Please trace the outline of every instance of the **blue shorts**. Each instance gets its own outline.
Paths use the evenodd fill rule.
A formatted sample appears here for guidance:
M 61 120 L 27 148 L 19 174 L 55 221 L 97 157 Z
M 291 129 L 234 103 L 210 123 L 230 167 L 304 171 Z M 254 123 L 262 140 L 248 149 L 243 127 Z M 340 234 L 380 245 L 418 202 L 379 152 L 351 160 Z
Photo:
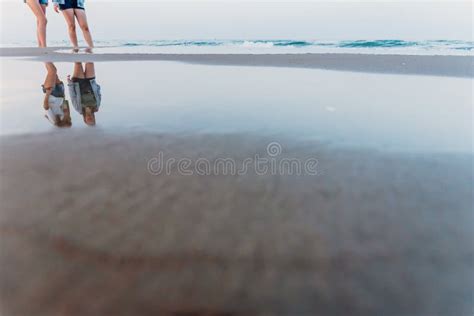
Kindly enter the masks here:
M 38 0 L 38 2 L 42 5 L 48 5 L 48 0 Z M 24 3 L 26 3 L 26 0 L 24 0 Z

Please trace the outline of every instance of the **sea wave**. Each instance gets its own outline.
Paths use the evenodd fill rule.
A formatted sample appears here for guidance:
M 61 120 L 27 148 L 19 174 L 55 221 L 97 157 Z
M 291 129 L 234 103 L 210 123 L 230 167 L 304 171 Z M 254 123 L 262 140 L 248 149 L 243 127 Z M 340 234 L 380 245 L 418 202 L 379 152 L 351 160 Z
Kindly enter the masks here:
M 470 50 L 474 50 L 474 42 L 470 41 L 452 40 L 409 41 L 396 39 L 383 39 L 381 40 L 344 40 L 340 41 L 296 40 L 167 40 L 145 41 L 122 42 L 120 41 L 101 41 L 106 46 L 144 46 L 156 47 L 179 46 L 233 46 L 256 47 L 294 47 L 294 48 L 311 46 L 318 47 L 358 48 L 395 48 L 414 47 L 427 49 L 444 48 Z
M 474 55 L 474 42 L 470 41 L 441 39 L 420 41 L 397 39 L 370 39 L 348 40 L 311 40 L 289 39 L 259 39 L 237 40 L 220 40 L 214 39 L 192 40 L 180 39 L 176 40 L 96 40 L 96 53 L 104 52 L 111 53 L 115 52 L 142 53 L 204 53 L 235 54 L 243 53 L 260 54 L 271 54 L 336 53 L 384 54 L 429 55 L 465 55 L 470 56 Z M 51 42 L 49 46 L 69 46 L 67 41 Z M 0 45 L 4 47 L 24 46 L 14 43 Z M 35 46 L 26 44 L 25 46 Z
M 373 54 L 396 54 L 419 55 L 474 55 L 474 42 L 458 40 L 437 40 L 413 41 L 397 39 L 351 40 L 330 41 L 326 40 L 299 40 L 289 39 L 267 40 L 257 39 L 259 40 L 168 40 L 121 42 L 114 41 L 99 43 L 104 46 L 115 46 L 115 51 L 121 48 L 135 47 L 133 52 L 150 53 L 227 53 L 277 54 L 282 53 L 288 54 L 309 53 L 350 53 Z
M 355 41 L 344 41 L 340 42 L 339 47 L 345 47 L 364 48 L 381 47 L 385 48 L 394 47 L 410 47 L 422 44 L 418 42 L 399 40 L 357 40 Z

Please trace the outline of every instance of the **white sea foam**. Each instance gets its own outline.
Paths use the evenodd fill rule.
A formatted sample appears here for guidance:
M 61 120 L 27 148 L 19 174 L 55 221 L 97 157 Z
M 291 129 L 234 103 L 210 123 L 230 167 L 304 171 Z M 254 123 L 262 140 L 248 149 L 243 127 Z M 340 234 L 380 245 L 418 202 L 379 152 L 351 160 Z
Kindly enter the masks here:
M 94 52 L 99 54 L 112 53 L 128 53 L 155 54 L 159 53 L 168 54 L 294 54 L 317 53 L 340 53 L 418 55 L 443 55 L 474 56 L 474 42 L 470 41 L 441 40 L 419 41 L 389 40 L 344 40 L 340 41 L 300 40 L 152 40 L 140 41 L 111 40 L 107 41 L 96 41 L 97 48 Z M 66 41 L 51 44 L 50 46 L 70 46 Z M 17 43 L 13 44 L 1 45 L 5 47 L 22 46 Z M 69 50 L 64 50 L 63 52 L 69 52 Z

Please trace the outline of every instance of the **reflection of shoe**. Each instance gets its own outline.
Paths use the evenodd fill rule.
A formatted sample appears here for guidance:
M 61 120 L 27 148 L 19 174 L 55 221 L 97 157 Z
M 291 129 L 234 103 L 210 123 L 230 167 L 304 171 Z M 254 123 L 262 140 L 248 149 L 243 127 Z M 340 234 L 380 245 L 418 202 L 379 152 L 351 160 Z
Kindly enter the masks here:
M 72 50 L 73 53 L 78 53 L 79 51 L 79 47 L 74 47 Z
M 85 49 L 85 52 L 90 54 L 93 53 L 92 49 L 93 48 L 89 47 Z

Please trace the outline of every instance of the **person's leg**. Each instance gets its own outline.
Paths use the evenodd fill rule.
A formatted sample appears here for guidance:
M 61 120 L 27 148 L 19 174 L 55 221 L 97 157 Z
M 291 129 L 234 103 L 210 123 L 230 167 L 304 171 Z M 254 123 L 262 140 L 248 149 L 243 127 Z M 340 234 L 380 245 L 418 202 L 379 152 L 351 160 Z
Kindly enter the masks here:
M 81 9 L 74 9 L 74 13 L 78 22 L 79 25 L 83 33 L 84 38 L 89 47 L 89 48 L 93 48 L 94 46 L 90 30 L 88 24 L 86 15 L 85 10 Z
M 53 62 L 46 62 L 45 65 L 48 72 L 48 75 L 51 74 L 54 76 L 54 83 L 51 85 L 49 86 L 54 86 L 61 83 L 60 79 L 59 78 L 57 73 L 57 69 Z M 51 82 L 53 82 L 53 79 L 51 79 Z
M 45 63 L 46 68 L 47 70 L 47 74 L 44 83 L 44 88 L 46 89 L 54 87 L 56 83 L 57 70 L 53 63 L 47 62 L 49 63 Z
M 52 71 L 57 72 L 57 68 L 55 67 L 54 63 L 50 62 L 45 62 L 45 66 L 48 71 Z
M 94 63 L 90 63 L 90 62 L 85 64 L 85 78 L 95 78 L 95 68 Z
M 66 9 L 62 11 L 62 12 L 65 18 L 68 27 L 68 31 L 71 42 L 74 48 L 78 48 L 78 43 L 76 29 L 74 11 L 74 9 Z
M 56 68 L 53 63 L 47 62 L 49 63 L 45 63 L 45 66 L 47 70 L 47 74 L 44 81 L 43 86 L 44 97 L 43 102 L 43 108 L 46 110 L 50 109 L 49 108 L 49 97 L 51 94 L 55 85 L 56 78 L 57 74 L 57 72 Z
M 41 5 L 38 0 L 27 0 L 27 3 L 30 8 L 35 16 L 37 20 L 37 36 L 38 46 L 43 48 L 47 46 L 46 39 L 46 32 L 47 20 L 45 12 L 46 12 L 46 7 L 45 5 Z
M 73 78 L 77 78 L 81 79 L 85 78 L 85 75 L 83 67 L 81 62 L 76 62 L 75 64 L 74 62 Z

